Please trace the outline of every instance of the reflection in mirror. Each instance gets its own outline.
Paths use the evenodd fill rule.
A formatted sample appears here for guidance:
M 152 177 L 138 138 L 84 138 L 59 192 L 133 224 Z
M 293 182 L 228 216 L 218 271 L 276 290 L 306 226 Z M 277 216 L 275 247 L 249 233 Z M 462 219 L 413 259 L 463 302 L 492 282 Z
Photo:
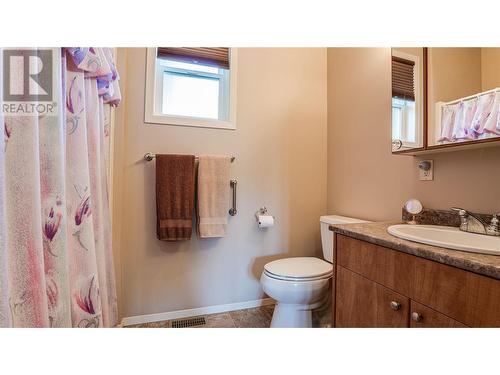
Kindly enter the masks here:
M 423 99 L 424 87 L 423 82 L 424 48 L 392 48 L 392 152 L 423 147 Z
M 429 146 L 471 141 L 483 140 L 500 136 L 500 119 L 499 115 L 500 103 L 500 68 L 500 48 L 428 48 L 428 140 Z

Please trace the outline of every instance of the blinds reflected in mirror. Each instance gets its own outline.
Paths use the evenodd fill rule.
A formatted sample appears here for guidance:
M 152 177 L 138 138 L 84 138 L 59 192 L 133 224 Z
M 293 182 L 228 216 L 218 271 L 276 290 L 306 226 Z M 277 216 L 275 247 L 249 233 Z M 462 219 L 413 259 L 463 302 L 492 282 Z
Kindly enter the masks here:
M 415 62 L 413 61 L 394 56 L 392 56 L 392 96 L 395 97 L 408 100 L 415 100 L 414 77 L 414 70 Z

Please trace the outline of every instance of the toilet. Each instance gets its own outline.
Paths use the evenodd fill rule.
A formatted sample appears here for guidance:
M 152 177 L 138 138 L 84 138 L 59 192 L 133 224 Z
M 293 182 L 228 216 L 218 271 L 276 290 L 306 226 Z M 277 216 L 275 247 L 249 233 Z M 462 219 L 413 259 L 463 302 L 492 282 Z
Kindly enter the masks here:
M 318 308 L 328 300 L 330 285 L 330 280 L 333 276 L 333 258 L 334 254 L 333 239 L 333 233 L 329 229 L 329 225 L 334 224 L 363 223 L 367 221 L 335 215 L 320 217 L 322 247 L 324 260 L 313 257 L 297 257 L 280 259 L 267 263 L 261 276 L 261 284 L 265 293 L 277 302 L 274 311 L 270 327 L 312 327 L 312 310 Z

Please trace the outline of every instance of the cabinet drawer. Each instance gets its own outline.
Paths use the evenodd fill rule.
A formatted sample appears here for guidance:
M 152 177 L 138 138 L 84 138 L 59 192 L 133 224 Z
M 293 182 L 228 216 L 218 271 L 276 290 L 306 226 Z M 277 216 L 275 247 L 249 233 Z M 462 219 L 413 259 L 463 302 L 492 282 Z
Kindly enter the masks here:
M 343 267 L 353 271 L 369 279 L 408 296 L 411 294 L 411 287 L 415 272 L 414 261 L 415 257 L 400 252 L 342 235 L 336 233 L 336 242 L 337 264 Z
M 451 318 L 415 301 L 411 301 L 411 314 L 410 327 L 413 328 L 467 328 L 467 326 Z
M 336 271 L 337 279 L 335 314 L 335 327 L 409 327 L 409 312 L 410 304 L 408 298 L 351 271 L 337 265 Z

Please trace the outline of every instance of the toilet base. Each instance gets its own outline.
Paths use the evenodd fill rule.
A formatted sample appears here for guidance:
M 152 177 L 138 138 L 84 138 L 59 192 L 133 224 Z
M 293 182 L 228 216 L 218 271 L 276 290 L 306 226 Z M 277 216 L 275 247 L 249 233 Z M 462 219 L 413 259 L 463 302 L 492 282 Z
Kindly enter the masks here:
M 292 304 L 278 303 L 275 307 L 271 323 L 271 328 L 312 328 L 312 312 L 311 305 L 304 305 Z

